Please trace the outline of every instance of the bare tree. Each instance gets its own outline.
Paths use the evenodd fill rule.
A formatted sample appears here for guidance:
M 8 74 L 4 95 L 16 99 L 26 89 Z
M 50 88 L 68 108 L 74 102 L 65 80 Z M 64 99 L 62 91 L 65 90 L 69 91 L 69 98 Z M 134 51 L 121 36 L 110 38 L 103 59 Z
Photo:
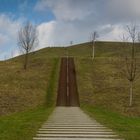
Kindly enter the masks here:
M 91 34 L 91 38 L 92 48 L 92 61 L 95 57 L 95 44 L 96 40 L 99 36 L 97 32 L 95 31 Z
M 38 36 L 36 27 L 29 22 L 28 22 L 22 27 L 21 28 L 18 33 L 18 45 L 22 53 L 25 54 L 24 64 L 24 68 L 25 70 L 27 69 L 28 61 L 29 53 L 34 49 L 38 42 Z
M 123 35 L 123 43 L 125 47 L 127 50 L 124 52 L 125 56 L 125 70 L 124 72 L 126 77 L 130 84 L 129 87 L 130 87 L 129 90 L 130 90 L 129 93 L 129 106 L 131 107 L 133 103 L 133 90 L 134 82 L 136 78 L 137 70 L 136 55 L 135 48 L 138 37 L 137 26 L 135 25 L 130 25 L 132 26 L 127 26 L 126 30 L 128 34 L 128 37 L 127 37 Z M 130 42 L 128 44 L 128 38 Z

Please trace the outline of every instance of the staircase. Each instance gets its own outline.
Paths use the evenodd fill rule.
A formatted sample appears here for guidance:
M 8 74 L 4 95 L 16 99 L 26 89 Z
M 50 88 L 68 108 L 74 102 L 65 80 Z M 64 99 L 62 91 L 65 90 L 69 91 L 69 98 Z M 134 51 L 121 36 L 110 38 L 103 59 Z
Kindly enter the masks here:
M 35 140 L 122 140 L 110 129 L 102 125 L 95 120 L 92 119 L 87 115 L 78 107 L 56 107 L 54 111 L 50 117 L 49 117 L 48 121 L 43 124 L 42 127 L 38 130 L 37 135 L 32 139 Z

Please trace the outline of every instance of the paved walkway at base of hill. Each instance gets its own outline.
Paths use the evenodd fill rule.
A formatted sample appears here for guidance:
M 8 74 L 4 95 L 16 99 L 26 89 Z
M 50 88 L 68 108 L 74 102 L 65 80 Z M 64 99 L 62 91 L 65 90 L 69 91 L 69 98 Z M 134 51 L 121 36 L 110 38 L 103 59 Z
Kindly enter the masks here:
M 97 120 L 92 119 L 87 115 L 78 107 L 56 107 L 52 114 L 50 116 L 47 122 L 46 121 L 38 131 L 36 136 L 32 139 L 35 140 L 122 140 L 110 129 L 102 125 L 96 121 Z

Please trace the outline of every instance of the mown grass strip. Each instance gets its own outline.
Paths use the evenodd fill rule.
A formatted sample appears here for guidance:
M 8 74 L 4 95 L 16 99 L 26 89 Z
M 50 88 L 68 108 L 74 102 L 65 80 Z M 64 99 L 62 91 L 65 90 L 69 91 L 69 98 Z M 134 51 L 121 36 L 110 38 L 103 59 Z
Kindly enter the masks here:
M 118 135 L 126 140 L 139 140 L 140 136 L 140 118 L 136 117 L 138 118 L 132 117 L 127 117 L 110 111 L 99 107 L 87 105 L 81 105 L 81 108 L 92 117 L 94 117 L 96 120 L 110 128 L 111 128 L 118 133 Z
M 59 63 L 59 59 L 58 58 L 54 58 L 53 67 L 50 77 L 49 84 L 47 88 L 46 101 L 46 105 L 49 107 L 56 105 L 54 104 L 55 102 L 55 97 L 54 92 L 56 92 L 55 89 L 57 89 L 58 70 L 59 69 L 58 65 Z

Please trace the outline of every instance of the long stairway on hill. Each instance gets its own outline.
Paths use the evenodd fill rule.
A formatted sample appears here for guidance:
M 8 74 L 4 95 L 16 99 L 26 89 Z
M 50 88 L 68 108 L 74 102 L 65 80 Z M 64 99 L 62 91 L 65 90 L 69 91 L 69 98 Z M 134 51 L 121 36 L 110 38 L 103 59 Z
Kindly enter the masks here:
M 33 140 L 121 140 L 112 130 L 102 125 L 95 120 L 92 119 L 87 115 L 78 107 L 56 107 L 54 111 L 50 117 L 49 117 L 48 121 L 44 123 L 37 133 L 36 137 L 33 138 Z
M 67 58 L 62 58 L 61 61 L 60 75 L 59 78 L 58 92 L 56 104 L 56 107 L 54 111 L 50 117 L 49 117 L 48 121 L 43 124 L 42 127 L 38 130 L 37 135 L 32 139 L 35 140 L 120 140 L 120 138 L 110 129 L 102 125 L 95 120 L 92 119 L 81 110 L 79 106 L 80 106 L 79 98 L 76 81 L 76 73 L 75 69 L 74 60 L 73 58 Z

